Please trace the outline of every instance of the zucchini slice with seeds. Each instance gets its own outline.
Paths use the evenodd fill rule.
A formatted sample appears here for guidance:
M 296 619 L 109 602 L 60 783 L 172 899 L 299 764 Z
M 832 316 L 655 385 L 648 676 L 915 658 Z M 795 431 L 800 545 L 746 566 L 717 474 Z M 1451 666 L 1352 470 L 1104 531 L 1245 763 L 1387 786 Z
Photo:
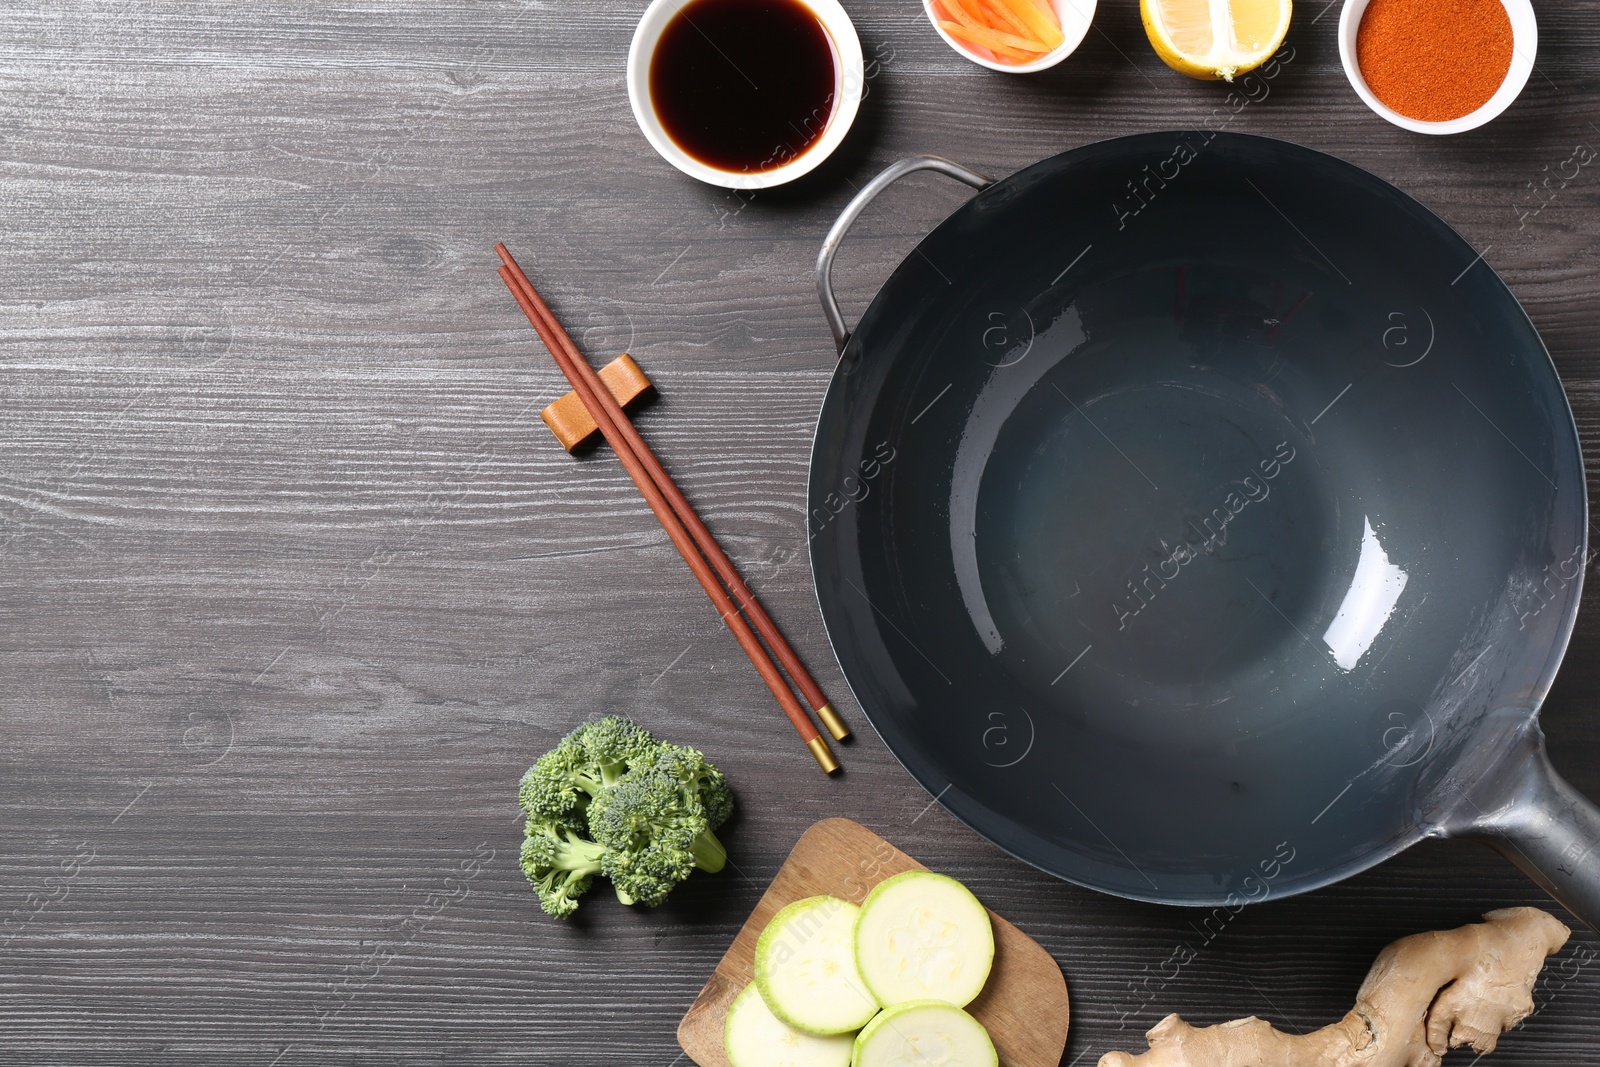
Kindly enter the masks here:
M 824 895 L 802 899 L 778 911 L 759 937 L 755 955 L 755 983 L 765 1004 L 776 1018 L 798 1030 L 815 1035 L 841 1034 L 861 1029 L 880 1007 L 864 982 L 856 964 L 854 933 L 858 907 L 838 898 Z
M 753 981 L 733 1001 L 727 1013 L 724 1034 L 725 1049 L 732 1067 L 848 1067 L 853 1051 L 853 1034 L 818 1036 L 795 1030 L 771 1014 Z
M 867 1025 L 856 1038 L 851 1067 L 899 1067 L 903 1064 L 919 1067 L 999 1067 L 998 1055 L 985 1027 L 965 1011 L 945 1002 L 932 1000 L 906 1003 L 884 1010 Z
M 925 871 L 909 871 L 881 881 L 865 898 L 855 924 L 856 963 L 869 990 L 884 1007 L 919 1000 L 938 1000 L 963 1008 L 979 995 L 990 973 L 994 956 L 993 928 L 987 910 L 965 886 L 948 876 Z

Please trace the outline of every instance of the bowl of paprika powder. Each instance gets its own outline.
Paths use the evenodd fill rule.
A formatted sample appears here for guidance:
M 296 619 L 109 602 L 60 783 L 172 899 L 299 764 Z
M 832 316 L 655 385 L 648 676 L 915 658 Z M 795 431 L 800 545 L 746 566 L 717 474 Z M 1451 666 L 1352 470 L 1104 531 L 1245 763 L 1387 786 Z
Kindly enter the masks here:
M 1356 93 L 1376 113 L 1393 124 L 1414 132 L 1435 135 L 1461 133 L 1481 126 L 1504 112 L 1522 91 L 1532 71 L 1537 49 L 1537 22 L 1530 0 L 1346 0 L 1339 23 L 1339 49 L 1345 72 Z

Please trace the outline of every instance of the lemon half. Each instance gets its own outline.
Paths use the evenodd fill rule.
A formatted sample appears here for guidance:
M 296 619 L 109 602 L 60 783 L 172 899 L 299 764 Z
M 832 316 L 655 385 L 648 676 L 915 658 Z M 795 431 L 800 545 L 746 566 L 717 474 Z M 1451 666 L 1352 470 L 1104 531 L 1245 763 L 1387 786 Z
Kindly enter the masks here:
M 1194 78 L 1231 80 L 1237 75 L 1257 68 L 1279 49 L 1291 22 L 1291 0 L 1141 0 L 1141 14 L 1148 36 L 1159 57 L 1173 69 Z

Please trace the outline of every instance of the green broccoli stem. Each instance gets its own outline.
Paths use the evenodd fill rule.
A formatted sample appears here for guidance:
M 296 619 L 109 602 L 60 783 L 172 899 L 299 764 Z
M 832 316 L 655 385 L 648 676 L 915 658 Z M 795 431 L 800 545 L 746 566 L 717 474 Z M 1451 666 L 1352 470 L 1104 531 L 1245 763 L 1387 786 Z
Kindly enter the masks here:
M 603 846 L 575 835 L 564 836 L 556 843 L 554 851 L 554 866 L 573 873 L 575 877 L 591 876 L 601 872 L 601 861 L 606 851 Z
M 601 759 L 599 763 L 601 774 L 601 790 L 611 788 L 620 780 L 627 770 L 627 765 L 621 760 L 611 760 Z M 590 795 L 598 795 L 596 791 Z
M 606 781 L 603 772 L 601 780 L 597 780 L 588 774 L 578 773 L 572 775 L 570 780 L 574 786 L 591 800 L 599 796 L 610 788 L 611 782 Z
M 694 857 L 696 867 L 710 873 L 720 872 L 725 865 L 727 856 L 726 850 L 709 828 L 702 831 L 696 836 L 691 845 L 691 852 Z
M 601 759 L 596 762 L 600 773 L 598 779 L 589 773 L 579 773 L 572 776 L 572 783 L 592 800 L 597 798 L 617 784 L 623 777 L 629 768 L 627 763 L 620 759 Z
M 615 893 L 619 902 L 625 905 L 632 905 L 636 903 L 636 899 L 631 895 L 618 886 L 613 883 Z

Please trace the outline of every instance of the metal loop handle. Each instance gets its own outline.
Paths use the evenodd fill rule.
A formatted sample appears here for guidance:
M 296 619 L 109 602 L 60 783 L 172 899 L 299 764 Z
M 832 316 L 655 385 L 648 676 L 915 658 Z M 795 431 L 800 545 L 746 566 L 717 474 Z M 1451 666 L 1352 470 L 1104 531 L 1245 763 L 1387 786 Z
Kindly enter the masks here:
M 888 167 L 863 187 L 844 209 L 830 230 L 819 252 L 816 268 L 817 289 L 825 317 L 838 347 L 842 351 L 850 335 L 832 288 L 831 277 L 832 264 L 844 236 L 866 207 L 891 184 L 909 174 L 923 170 L 933 170 L 979 190 L 993 184 L 993 180 L 945 158 L 929 155 L 902 159 Z

